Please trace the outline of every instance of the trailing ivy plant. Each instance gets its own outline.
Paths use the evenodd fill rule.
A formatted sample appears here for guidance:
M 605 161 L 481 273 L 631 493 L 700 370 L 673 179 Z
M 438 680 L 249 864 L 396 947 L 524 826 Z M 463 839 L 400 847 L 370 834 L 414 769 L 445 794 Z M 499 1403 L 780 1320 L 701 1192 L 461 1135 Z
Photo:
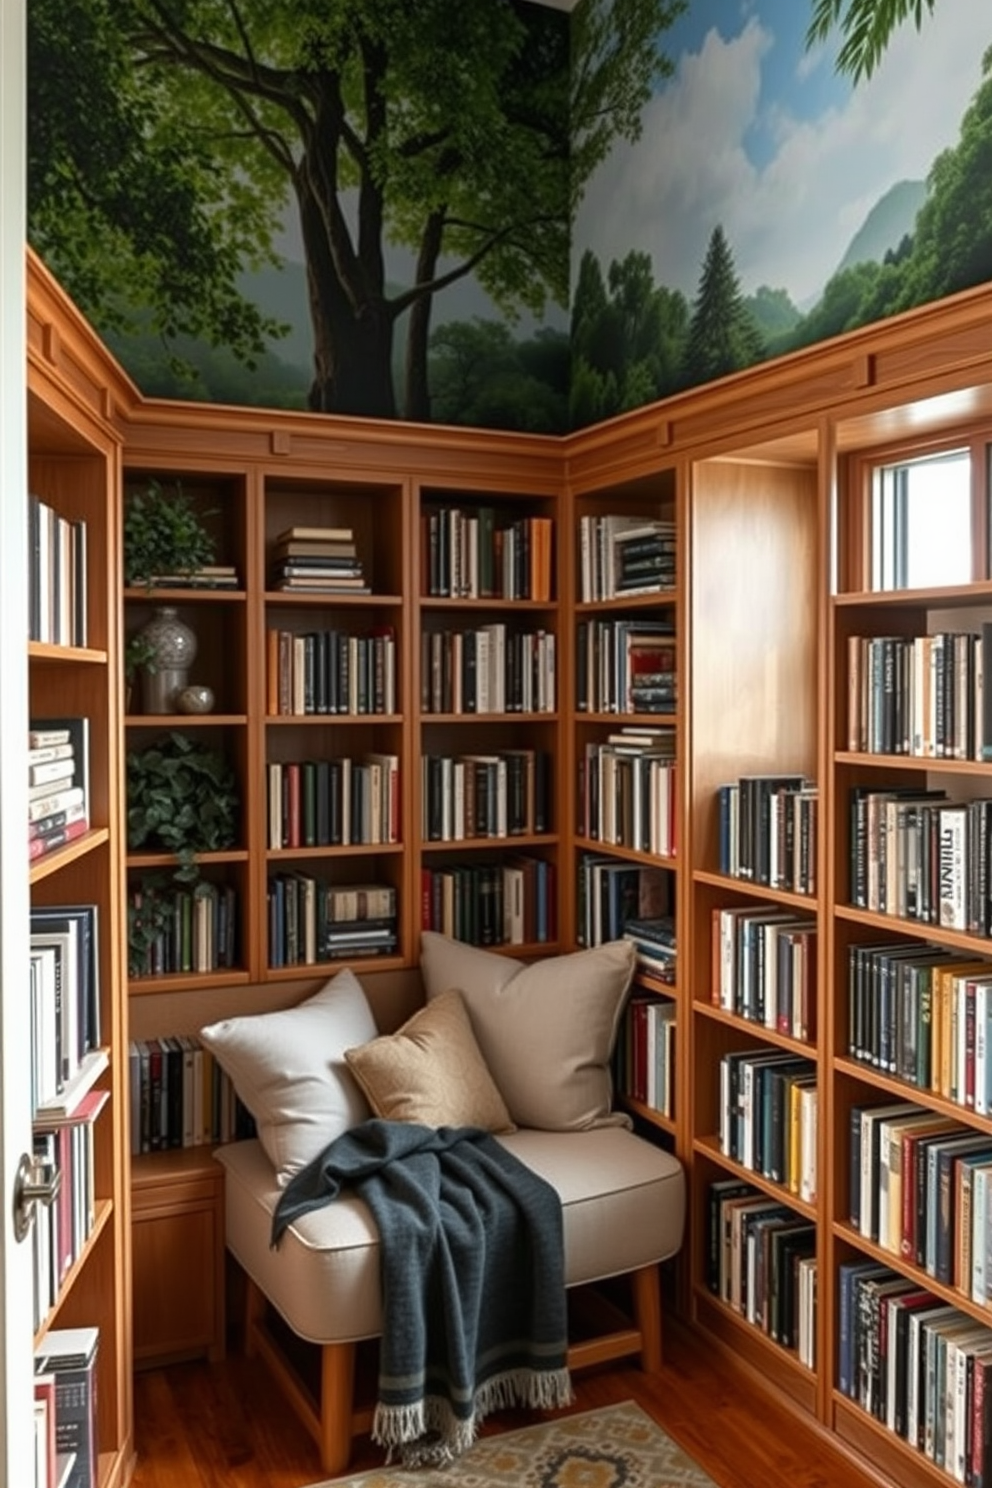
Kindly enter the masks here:
M 222 752 L 172 731 L 160 741 L 126 754 L 127 842 L 129 851 L 148 850 L 174 853 L 178 865 L 172 873 L 147 874 L 141 881 L 141 902 L 128 901 L 128 959 L 131 975 L 138 975 L 155 940 L 170 923 L 176 884 L 191 887 L 196 894 L 200 875 L 196 854 L 227 849 L 237 840 L 241 804 L 232 768 Z
M 123 523 L 124 577 L 126 585 L 152 587 L 157 577 L 163 575 L 191 575 L 214 560 L 216 549 L 214 538 L 204 523 L 203 517 L 212 513 L 200 513 L 179 480 L 167 486 L 152 478 L 143 490 L 134 492 L 126 498 Z
M 235 778 L 229 762 L 219 750 L 193 742 L 188 735 L 174 731 L 144 749 L 128 751 L 126 758 L 127 818 L 127 845 L 132 852 L 143 848 L 175 853 L 181 864 L 174 877 L 180 882 L 196 881 L 195 854 L 223 850 L 233 845 L 237 838 L 240 804 Z

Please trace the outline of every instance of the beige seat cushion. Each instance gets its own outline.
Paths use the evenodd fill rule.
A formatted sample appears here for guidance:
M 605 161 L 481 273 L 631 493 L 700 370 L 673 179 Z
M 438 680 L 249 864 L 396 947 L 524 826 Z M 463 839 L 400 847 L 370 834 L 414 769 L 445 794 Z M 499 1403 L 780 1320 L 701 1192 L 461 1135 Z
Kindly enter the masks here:
M 225 1167 L 226 1241 L 234 1256 L 299 1336 L 318 1343 L 374 1337 L 382 1331 L 378 1232 L 363 1201 L 350 1195 L 297 1220 L 285 1234 L 277 1251 L 270 1248 L 271 1217 L 281 1194 L 271 1165 L 257 1139 L 220 1148 L 216 1155 Z M 675 1254 L 681 1242 L 685 1207 L 684 1172 L 675 1157 L 623 1128 L 603 1127 L 576 1133 L 521 1130 L 497 1139 L 555 1186 L 562 1199 L 567 1286 L 571 1286 L 636 1269 Z

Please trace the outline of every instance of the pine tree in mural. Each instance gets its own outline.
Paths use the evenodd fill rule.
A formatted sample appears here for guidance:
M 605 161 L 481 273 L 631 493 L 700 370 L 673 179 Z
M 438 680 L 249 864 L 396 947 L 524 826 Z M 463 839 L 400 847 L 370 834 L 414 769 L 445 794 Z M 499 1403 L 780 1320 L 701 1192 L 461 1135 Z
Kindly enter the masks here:
M 731 251 L 722 227 L 717 225 L 710 238 L 688 334 L 683 371 L 685 385 L 697 385 L 742 369 L 761 359 L 764 351 L 759 331 L 745 305 L 740 289 Z

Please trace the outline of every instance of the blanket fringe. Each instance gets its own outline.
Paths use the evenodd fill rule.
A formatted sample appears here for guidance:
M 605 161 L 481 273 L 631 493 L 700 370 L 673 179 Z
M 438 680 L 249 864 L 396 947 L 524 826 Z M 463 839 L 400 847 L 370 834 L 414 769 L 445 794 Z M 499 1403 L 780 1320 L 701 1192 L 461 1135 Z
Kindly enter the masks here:
M 538 1371 L 521 1367 L 495 1376 L 476 1389 L 471 1416 L 464 1419 L 456 1417 L 446 1397 L 430 1394 L 413 1404 L 387 1405 L 380 1401 L 375 1408 L 371 1432 L 372 1440 L 387 1448 L 387 1463 L 392 1461 L 394 1451 L 400 1448 L 404 1467 L 411 1469 L 422 1467 L 444 1468 L 474 1444 L 480 1425 L 490 1413 L 518 1406 L 543 1410 L 555 1410 L 571 1404 L 575 1397 L 568 1368 Z

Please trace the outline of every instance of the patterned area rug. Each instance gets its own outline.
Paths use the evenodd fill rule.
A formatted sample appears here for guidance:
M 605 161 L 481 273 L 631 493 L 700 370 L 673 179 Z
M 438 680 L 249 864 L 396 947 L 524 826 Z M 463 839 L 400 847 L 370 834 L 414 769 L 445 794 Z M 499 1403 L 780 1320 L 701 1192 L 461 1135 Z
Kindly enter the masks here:
M 444 1471 L 425 1470 L 375 1469 L 317 1484 L 318 1488 L 366 1488 L 716 1488 L 712 1480 L 635 1403 L 627 1403 L 565 1417 L 539 1425 L 480 1439 L 473 1448 Z

